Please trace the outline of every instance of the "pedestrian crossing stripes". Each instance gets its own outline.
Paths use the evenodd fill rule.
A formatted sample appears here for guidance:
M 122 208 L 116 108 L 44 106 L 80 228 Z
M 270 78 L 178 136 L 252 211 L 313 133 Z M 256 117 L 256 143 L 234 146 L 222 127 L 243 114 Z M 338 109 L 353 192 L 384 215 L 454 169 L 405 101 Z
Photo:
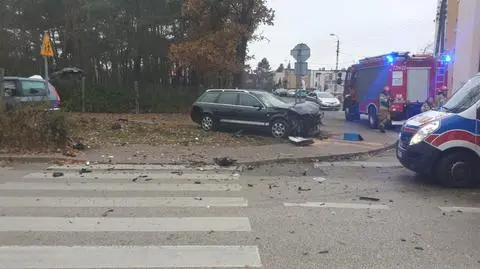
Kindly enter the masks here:
M 5 207 L 95 207 L 135 207 L 133 208 L 142 207 L 244 207 L 248 206 L 248 202 L 244 198 L 238 197 L 0 197 L 0 204 Z
M 94 183 L 70 182 L 66 183 L 48 182 L 39 183 L 31 182 L 8 182 L 0 185 L 0 190 L 40 190 L 63 191 L 108 191 L 112 192 L 123 191 L 142 191 L 149 192 L 147 191 L 163 192 L 168 191 L 172 192 L 199 191 L 239 191 L 243 188 L 238 184 L 159 184 L 129 183 Z
M 133 181 L 158 180 L 182 180 L 180 179 L 189 180 L 231 180 L 238 179 L 238 174 L 197 173 L 170 173 L 166 172 L 162 173 L 114 173 L 107 173 L 94 171 L 94 172 L 85 173 L 71 172 L 64 173 L 60 178 L 52 174 L 54 173 L 32 173 L 24 177 L 24 179 L 51 179 L 74 180 L 91 179 L 114 180 L 120 180 L 125 179 Z
M 48 167 L 47 170 L 64 171 L 78 171 L 83 168 L 87 168 L 92 170 L 101 171 L 136 171 L 134 172 L 143 171 L 175 171 L 173 170 L 182 171 L 187 171 L 191 170 L 202 171 L 233 171 L 238 169 L 234 166 L 227 167 L 223 167 L 212 165 L 205 165 L 200 167 L 185 165 L 152 165 L 130 164 L 93 164 L 88 166 L 84 165 L 75 165 L 53 166 Z
M 192 231 L 196 232 L 207 231 L 213 231 L 222 232 L 227 231 L 250 232 L 251 230 L 249 219 L 245 217 L 195 217 L 173 218 L 139 218 L 135 217 L 129 218 L 117 218 L 113 217 L 105 218 L 73 218 L 51 217 L 0 217 L 0 232 L 22 231 L 63 232 L 142 232 L 187 232 Z
M 179 245 L 177 246 L 0 246 L 0 254 L 1 268 L 16 269 L 24 268 L 35 269 L 52 268 L 50 269 L 111 268 L 202 268 L 209 267 L 218 268 L 239 267 L 244 268 L 261 267 L 258 248 L 254 246 L 186 246 Z
M 135 167 L 121 166 L 116 170 L 105 166 L 89 167 L 87 173 L 78 173 L 83 166 L 73 167 L 60 169 L 52 167 L 46 172 L 38 172 L 29 174 L 20 179 L 13 179 L 0 185 L 0 209 L 18 210 L 23 213 L 0 216 L 0 238 L 7 233 L 48 233 L 50 238 L 75 233 L 79 236 L 86 233 L 127 233 L 134 238 L 145 233 L 173 233 L 188 234 L 191 240 L 177 244 L 172 240 L 155 242 L 156 245 L 116 244 L 103 245 L 100 238 L 85 245 L 51 245 L 55 242 L 40 242 L 33 239 L 16 246 L 14 241 L 0 241 L 0 269 L 53 268 L 238 268 L 258 268 L 262 266 L 258 246 L 248 244 L 239 233 L 251 233 L 252 229 L 249 218 L 243 215 L 242 211 L 234 210 L 238 213 L 217 213 L 212 209 L 246 208 L 249 202 L 241 196 L 242 186 L 238 181 L 239 175 L 231 169 L 196 168 L 170 167 L 171 171 L 163 167 L 141 167 L 145 170 L 129 171 Z M 212 241 L 202 245 L 203 237 L 192 234 L 202 232 L 214 238 L 217 232 L 232 233 L 232 238 L 238 238 L 238 243 L 232 242 L 227 244 L 211 245 Z M 142 217 L 143 209 L 162 209 L 160 215 Z M 121 209 L 135 209 L 138 214 L 127 215 Z M 42 213 L 29 216 L 30 211 L 42 208 Z M 110 213 L 99 216 L 96 209 L 106 210 Z M 68 214 L 59 216 L 57 212 L 61 209 Z M 177 208 L 185 208 L 180 217 Z M 76 216 L 80 209 L 84 212 L 81 216 Z M 63 172 L 54 177 L 53 172 Z M 198 213 L 197 208 L 205 208 Z

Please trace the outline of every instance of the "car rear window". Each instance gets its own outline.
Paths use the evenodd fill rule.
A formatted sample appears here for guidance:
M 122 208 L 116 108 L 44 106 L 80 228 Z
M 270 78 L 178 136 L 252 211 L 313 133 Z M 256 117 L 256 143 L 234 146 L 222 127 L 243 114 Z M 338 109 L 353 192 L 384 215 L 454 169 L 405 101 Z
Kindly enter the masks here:
M 218 100 L 218 103 L 223 104 L 234 105 L 236 104 L 237 96 L 238 94 L 235 92 L 222 92 Z
M 22 90 L 22 96 L 45 96 L 48 94 L 47 83 L 43 81 L 42 81 L 21 80 Z
M 216 99 L 219 94 L 219 92 L 207 92 L 202 96 L 200 97 L 199 102 L 210 103 L 214 103 Z

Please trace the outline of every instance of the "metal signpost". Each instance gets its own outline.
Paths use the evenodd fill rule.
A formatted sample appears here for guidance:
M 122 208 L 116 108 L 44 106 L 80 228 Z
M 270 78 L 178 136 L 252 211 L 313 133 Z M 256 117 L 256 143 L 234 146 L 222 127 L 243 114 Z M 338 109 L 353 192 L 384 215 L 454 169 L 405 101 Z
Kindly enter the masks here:
M 45 80 L 49 81 L 48 64 L 48 57 L 53 57 L 54 55 L 53 49 L 49 34 L 48 35 L 48 31 L 45 31 L 43 36 L 43 40 L 40 54 L 44 57 L 45 71 Z
M 291 51 L 291 56 L 296 60 L 295 64 L 296 80 L 296 88 L 297 86 L 295 97 L 295 103 L 297 103 L 298 93 L 299 90 L 302 86 L 302 77 L 307 75 L 308 73 L 308 63 L 306 62 L 310 57 L 310 49 L 306 44 L 302 43 L 300 43 L 295 46 Z
M 2 68 L 0 68 L 0 113 L 4 111 L 5 106 L 4 101 L 4 75 L 5 77 L 4 69 Z

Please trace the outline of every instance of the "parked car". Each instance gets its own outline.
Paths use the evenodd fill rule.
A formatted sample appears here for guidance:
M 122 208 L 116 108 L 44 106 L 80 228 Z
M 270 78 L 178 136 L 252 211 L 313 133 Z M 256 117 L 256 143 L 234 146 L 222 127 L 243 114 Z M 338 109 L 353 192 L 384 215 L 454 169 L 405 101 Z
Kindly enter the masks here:
M 49 93 L 48 97 L 51 105 L 52 110 L 56 110 L 60 109 L 61 100 L 60 96 L 57 91 L 55 87 L 49 82 L 47 82 L 48 84 Z M 36 75 L 29 77 L 30 78 L 43 80 L 43 78 L 39 75 Z
M 291 89 L 287 91 L 287 96 L 290 97 L 295 97 L 296 93 L 296 90 L 295 89 Z
M 274 94 L 278 95 L 279 96 L 286 96 L 288 95 L 288 91 L 286 89 L 280 88 L 282 89 L 278 89 L 274 90 Z
M 319 103 L 321 109 L 328 110 L 337 110 L 337 111 L 341 109 L 341 102 L 338 100 L 339 99 L 330 93 L 316 90 L 317 91 L 310 92 L 308 97 L 308 101 L 309 100 Z
M 312 136 L 318 133 L 320 129 L 321 119 L 323 115 L 319 108 L 318 104 L 309 101 L 297 104 L 287 103 L 268 92 L 251 90 L 211 89 L 202 94 L 193 105 L 191 111 L 191 119 L 200 125 L 206 131 L 214 130 L 221 125 L 225 125 L 237 128 L 260 128 L 270 131 L 273 137 L 279 138 L 286 137 L 290 135 L 307 136 Z
M 54 109 L 58 109 L 59 105 L 59 96 L 55 89 L 45 80 L 37 78 L 13 77 L 4 77 L 4 100 L 8 109 L 12 109 L 27 104 L 31 103 L 50 102 L 51 108 Z

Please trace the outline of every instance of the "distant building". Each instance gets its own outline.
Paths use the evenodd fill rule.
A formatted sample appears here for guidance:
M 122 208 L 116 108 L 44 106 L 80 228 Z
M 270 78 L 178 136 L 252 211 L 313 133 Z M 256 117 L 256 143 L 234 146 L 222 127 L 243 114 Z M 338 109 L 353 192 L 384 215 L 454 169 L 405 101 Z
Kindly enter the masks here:
M 320 70 L 310 70 L 311 76 L 311 82 L 312 88 L 323 91 L 336 92 L 340 93 L 343 92 L 343 82 L 346 76 L 346 71 L 340 71 L 336 76 L 336 72 L 333 70 L 325 70 L 324 68 Z M 337 79 L 342 78 L 342 85 L 337 84 Z
M 317 90 L 334 92 L 336 83 L 335 70 L 326 70 L 324 68 L 319 70 L 309 70 L 307 76 L 302 77 L 305 83 L 307 89 L 315 89 Z M 276 72 L 274 76 L 277 86 L 279 81 L 285 82 L 285 89 L 295 89 L 297 86 L 295 70 L 293 69 L 285 69 L 284 72 Z M 346 76 L 346 72 L 341 70 L 340 74 L 340 78 L 344 81 Z M 336 89 L 338 93 L 343 92 L 343 85 L 337 85 Z

